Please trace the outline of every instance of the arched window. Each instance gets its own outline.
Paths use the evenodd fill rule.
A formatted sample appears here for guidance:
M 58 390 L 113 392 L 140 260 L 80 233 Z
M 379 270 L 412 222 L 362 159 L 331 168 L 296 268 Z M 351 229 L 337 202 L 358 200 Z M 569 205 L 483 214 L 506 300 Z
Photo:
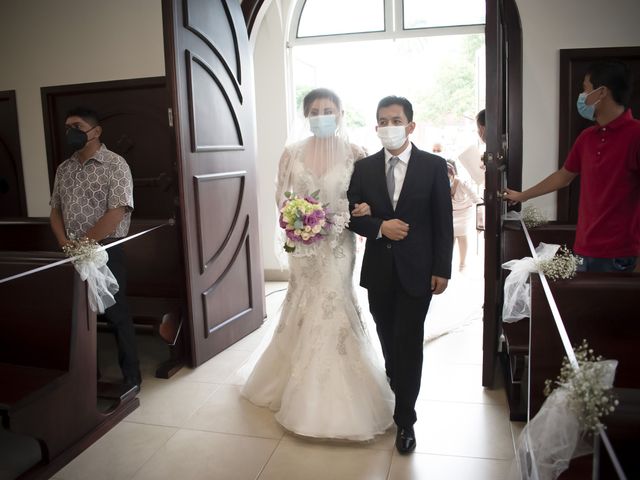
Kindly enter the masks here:
M 463 33 L 483 33 L 485 20 L 485 0 L 449 0 L 444 2 L 440 0 L 299 0 L 296 5 L 293 18 L 294 26 L 291 30 L 290 43 L 294 45 L 303 39 L 340 35 L 364 35 L 368 38 L 389 38 L 389 36 L 421 36 Z
M 429 150 L 434 143 L 442 143 L 446 150 L 460 149 L 478 141 L 475 131 L 475 113 L 484 106 L 484 49 L 485 0 L 338 0 L 298 0 L 293 7 L 287 43 L 291 96 L 292 118 L 299 114 L 301 100 L 310 89 L 320 86 L 332 88 L 342 97 L 351 139 L 369 149 L 379 149 L 379 142 L 375 134 L 375 107 L 379 99 L 390 94 L 406 96 L 414 105 L 418 127 L 414 137 L 423 149 Z

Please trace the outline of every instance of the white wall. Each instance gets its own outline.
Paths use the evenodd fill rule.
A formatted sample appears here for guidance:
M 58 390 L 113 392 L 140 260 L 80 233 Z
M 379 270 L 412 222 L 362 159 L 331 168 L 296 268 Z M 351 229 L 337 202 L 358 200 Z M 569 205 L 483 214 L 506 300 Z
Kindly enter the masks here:
M 48 86 L 158 76 L 165 76 L 161 7 L 161 0 L 1 0 L 0 5 L 0 90 L 16 90 L 20 139 L 29 216 L 49 216 L 49 186 L 40 87 Z
M 275 182 L 278 164 L 287 136 L 287 100 L 285 74 L 285 26 L 290 2 L 286 0 L 280 1 L 276 0 L 271 2 L 257 33 L 254 55 L 254 62 L 256 101 L 258 176 L 258 191 L 261 241 L 263 262 L 266 280 L 275 280 L 286 279 L 286 272 L 282 272 L 275 254 L 274 234 L 277 223 L 276 219 L 277 211 L 275 204 Z
M 558 168 L 559 90 L 559 49 L 635 46 L 640 46 L 640 30 L 637 23 L 640 18 L 640 0 L 611 0 L 604 2 L 597 0 L 516 0 L 520 13 L 523 35 L 523 189 L 533 185 Z M 550 194 L 533 201 L 551 218 L 555 218 L 556 206 L 556 194 Z

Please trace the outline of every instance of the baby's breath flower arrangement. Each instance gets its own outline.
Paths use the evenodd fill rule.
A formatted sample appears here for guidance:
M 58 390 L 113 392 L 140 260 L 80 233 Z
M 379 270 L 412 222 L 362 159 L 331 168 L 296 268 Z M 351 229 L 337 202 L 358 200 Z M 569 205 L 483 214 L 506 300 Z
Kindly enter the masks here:
M 527 228 L 532 228 L 548 223 L 548 220 L 544 214 L 536 207 L 532 205 L 525 205 L 522 210 L 522 219 Z
M 67 257 L 76 257 L 72 262 L 95 261 L 100 245 L 94 240 L 86 237 L 79 238 L 81 239 L 71 238 L 70 242 L 61 248 Z
M 574 277 L 576 273 L 578 265 L 582 264 L 582 258 L 571 253 L 571 251 L 565 246 L 561 246 L 560 248 L 552 258 L 545 260 L 538 260 L 536 263 L 538 270 L 542 272 L 544 275 L 552 280 L 565 279 L 570 279 Z
M 606 428 L 601 422 L 601 418 L 613 412 L 619 403 L 608 387 L 606 377 L 610 375 L 611 367 L 604 362 L 602 356 L 595 356 L 593 349 L 589 348 L 587 341 L 583 340 L 581 345 L 574 351 L 580 369 L 575 369 L 566 357 L 564 357 L 560 373 L 555 382 L 546 379 L 544 393 L 547 397 L 554 390 L 554 386 L 567 389 L 569 405 L 578 418 L 585 432 L 594 432 L 599 427 Z
M 119 289 L 118 282 L 107 265 L 109 257 L 107 252 L 95 240 L 84 237 L 80 238 L 70 237 L 70 242 L 62 248 L 64 253 L 69 257 L 81 279 L 87 282 L 87 290 L 90 309 L 102 314 L 106 309 L 115 304 L 115 294 Z

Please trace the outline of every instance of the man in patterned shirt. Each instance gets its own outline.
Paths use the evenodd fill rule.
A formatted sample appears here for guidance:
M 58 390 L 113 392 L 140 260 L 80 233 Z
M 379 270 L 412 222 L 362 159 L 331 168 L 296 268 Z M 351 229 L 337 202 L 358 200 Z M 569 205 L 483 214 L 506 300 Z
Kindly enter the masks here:
M 133 209 L 132 176 L 128 165 L 123 158 L 107 149 L 100 141 L 102 131 L 96 111 L 78 107 L 68 112 L 65 119 L 66 139 L 68 144 L 74 151 L 73 155 L 59 166 L 57 170 L 50 204 L 51 208 L 50 220 L 52 229 L 61 247 L 75 239 L 86 237 L 105 244 L 127 235 Z M 105 311 L 104 315 L 107 321 L 113 325 L 119 352 L 119 362 L 126 384 L 139 388 L 141 381 L 134 330 L 126 299 L 126 273 L 124 253 L 121 244 L 108 249 L 109 259 L 108 266 L 118 281 L 119 289 L 115 296 L 116 303 Z

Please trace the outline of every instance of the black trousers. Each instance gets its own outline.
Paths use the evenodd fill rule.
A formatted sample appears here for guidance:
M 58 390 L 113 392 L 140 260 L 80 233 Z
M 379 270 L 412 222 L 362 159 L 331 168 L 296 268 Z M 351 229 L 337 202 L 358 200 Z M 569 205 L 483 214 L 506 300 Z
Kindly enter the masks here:
M 423 296 L 417 297 L 408 295 L 402 288 L 394 269 L 394 282 L 389 291 L 368 290 L 369 307 L 374 320 L 384 356 L 386 372 L 396 399 L 394 414 L 394 422 L 401 427 L 411 427 L 417 420 L 415 406 L 420 389 L 423 359 L 424 323 L 432 296 L 429 291 Z
M 126 260 L 122 245 L 117 245 L 108 249 L 109 259 L 107 265 L 112 272 L 119 284 L 119 290 L 114 296 L 116 303 L 112 306 L 106 309 L 102 317 L 113 326 L 118 349 L 118 361 L 126 382 L 140 383 L 140 375 L 135 332 L 127 301 L 126 294 L 127 283 Z

